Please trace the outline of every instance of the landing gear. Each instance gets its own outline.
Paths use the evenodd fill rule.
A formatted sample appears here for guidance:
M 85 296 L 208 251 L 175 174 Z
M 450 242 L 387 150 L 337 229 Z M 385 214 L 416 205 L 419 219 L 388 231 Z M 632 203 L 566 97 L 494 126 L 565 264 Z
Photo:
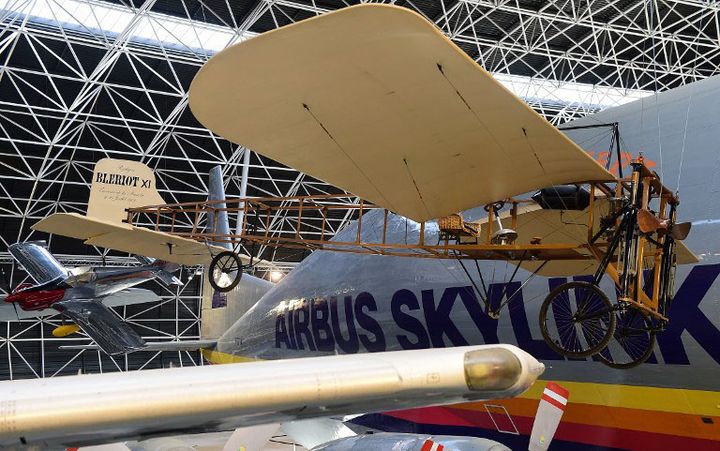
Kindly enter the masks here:
M 242 263 L 239 256 L 235 252 L 229 251 L 224 251 L 213 257 L 209 267 L 209 283 L 214 289 L 220 292 L 228 292 L 237 286 L 241 279 L 243 270 Z
M 614 333 L 616 322 L 616 317 L 614 309 L 607 296 L 594 284 L 582 281 L 574 281 L 557 286 L 546 298 L 542 305 L 540 312 L 540 324 L 541 332 L 547 344 L 555 351 L 562 355 L 570 357 L 586 357 L 597 353 L 607 346 Z
M 628 369 L 639 365 L 647 360 L 652 354 L 655 345 L 657 329 L 649 315 L 636 308 L 631 307 L 616 312 L 616 327 L 612 338 L 606 347 L 597 354 L 601 362 L 610 367 L 618 369 Z

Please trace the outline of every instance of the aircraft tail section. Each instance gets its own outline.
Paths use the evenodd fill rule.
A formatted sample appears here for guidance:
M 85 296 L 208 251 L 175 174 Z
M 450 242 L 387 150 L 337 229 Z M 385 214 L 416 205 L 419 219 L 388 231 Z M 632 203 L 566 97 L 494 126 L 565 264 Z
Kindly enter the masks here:
M 204 281 L 202 308 L 202 325 L 201 336 L 205 339 L 217 339 L 260 300 L 275 284 L 249 274 L 243 274 L 239 283 L 231 292 L 223 293 L 213 290 L 205 276 Z
M 221 166 L 218 165 L 212 168 L 209 173 L 208 190 L 208 201 L 225 201 L 225 193 Z M 230 232 L 228 213 L 226 210 L 217 211 L 213 214 L 208 214 L 208 231 L 215 234 L 228 236 Z M 215 208 L 222 209 L 226 208 L 226 202 L 219 202 L 211 204 Z M 215 242 L 216 245 L 230 249 L 232 248 L 231 243 Z
M 95 166 L 88 203 L 87 216 L 120 223 L 127 219 L 127 208 L 164 204 L 165 203 L 156 188 L 156 180 L 153 170 L 144 164 L 134 161 L 106 158 L 97 162 Z
M 218 292 L 211 287 L 207 280 L 207 275 L 203 277 L 204 283 L 202 311 L 203 318 L 201 336 L 205 339 L 215 339 L 219 337 L 252 307 L 275 284 L 248 274 L 243 274 L 239 283 L 234 289 L 227 293 Z M 208 199 L 216 209 L 222 209 L 226 207 L 223 181 L 222 167 L 218 165 L 212 168 L 209 173 L 208 188 Z M 227 236 L 231 234 L 227 211 L 217 211 L 213 214 L 209 214 L 207 230 L 216 234 Z M 214 242 L 213 244 L 229 249 L 233 249 L 231 243 Z M 206 266 L 205 270 L 206 274 L 208 270 Z
M 8 249 L 11 254 L 22 266 L 37 284 L 42 284 L 50 282 L 63 280 L 68 277 L 68 272 L 66 268 L 57 261 L 47 248 L 45 241 L 36 241 L 32 242 L 17 243 L 10 245 Z

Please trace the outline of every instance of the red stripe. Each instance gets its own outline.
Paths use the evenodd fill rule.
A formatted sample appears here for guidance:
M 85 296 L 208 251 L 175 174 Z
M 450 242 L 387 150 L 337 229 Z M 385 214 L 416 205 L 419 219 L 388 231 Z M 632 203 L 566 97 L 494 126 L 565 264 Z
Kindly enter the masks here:
M 556 393 L 566 399 L 566 400 L 569 399 L 570 392 L 566 389 L 560 385 L 554 382 L 548 382 L 545 388 L 550 390 Z
M 433 443 L 431 440 L 426 440 L 423 444 L 420 451 L 431 451 Z
M 545 394 L 543 394 L 541 398 L 541 401 L 545 401 L 554 406 L 564 411 L 566 406 L 561 403 L 553 398 Z
M 648 450 L 680 449 L 696 451 L 718 451 L 718 441 L 698 438 L 598 426 L 575 423 L 561 422 L 555 435 L 555 439 L 578 443 L 614 448 L 643 451 Z M 496 431 L 495 427 L 487 413 L 469 410 L 443 407 L 432 407 L 390 412 L 384 414 L 419 424 L 426 424 L 470 427 Z M 512 420 L 521 434 L 528 436 L 532 428 L 534 419 L 517 415 L 512 415 Z M 648 415 L 650 422 L 652 417 Z
M 439 444 L 438 443 L 436 450 L 437 451 L 443 451 L 444 447 L 443 445 Z

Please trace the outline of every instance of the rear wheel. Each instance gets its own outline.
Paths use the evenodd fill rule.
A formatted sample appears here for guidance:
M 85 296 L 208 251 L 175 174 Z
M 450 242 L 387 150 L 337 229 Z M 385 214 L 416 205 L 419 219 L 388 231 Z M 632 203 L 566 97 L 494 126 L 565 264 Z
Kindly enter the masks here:
M 550 292 L 543 303 L 540 312 L 540 326 L 542 335 L 549 346 L 558 353 L 570 357 L 586 357 L 597 353 L 605 347 L 613 335 L 616 319 L 613 307 L 606 295 L 596 285 L 583 281 L 574 281 L 560 285 Z
M 230 251 L 224 251 L 215 256 L 210 263 L 208 276 L 210 285 L 216 290 L 222 292 L 229 292 L 238 285 L 242 276 L 242 263 L 239 256 L 235 253 Z
M 630 307 L 624 310 L 616 312 L 616 327 L 612 338 L 604 349 L 597 354 L 601 362 L 613 368 L 620 369 L 628 369 L 639 365 L 647 360 L 652 354 L 656 340 L 656 333 L 653 329 L 653 323 L 650 317 L 637 308 Z

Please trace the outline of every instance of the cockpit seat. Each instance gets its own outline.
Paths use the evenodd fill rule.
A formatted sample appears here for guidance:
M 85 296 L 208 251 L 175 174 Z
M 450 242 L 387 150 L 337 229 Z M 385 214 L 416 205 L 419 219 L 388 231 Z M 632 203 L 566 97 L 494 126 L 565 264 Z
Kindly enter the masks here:
M 478 237 L 480 230 L 480 224 L 476 222 L 471 222 L 465 221 L 460 213 L 438 218 L 438 225 L 441 232 L 454 236 L 458 238 L 463 237 Z

